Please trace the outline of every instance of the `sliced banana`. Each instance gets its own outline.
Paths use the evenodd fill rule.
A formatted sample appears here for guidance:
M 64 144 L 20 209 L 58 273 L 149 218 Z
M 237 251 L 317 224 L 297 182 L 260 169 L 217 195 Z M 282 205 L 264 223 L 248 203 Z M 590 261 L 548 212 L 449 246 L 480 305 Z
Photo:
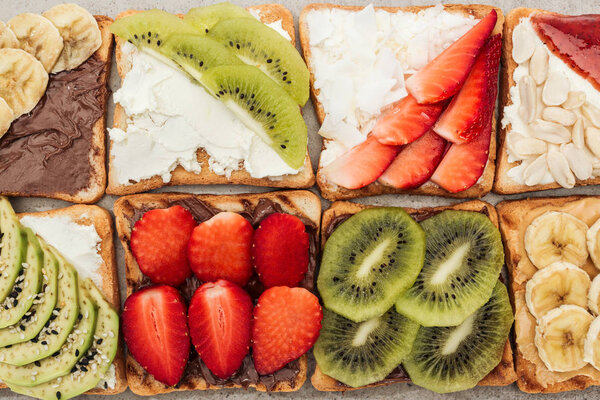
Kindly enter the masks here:
M 588 362 L 596 369 L 600 370 L 600 317 L 596 317 L 593 321 L 590 326 L 584 343 L 584 361 Z
M 586 234 L 588 227 L 585 223 L 572 215 L 564 212 L 549 211 L 536 218 L 527 228 L 524 239 L 525 248 L 530 260 L 538 269 L 542 269 L 556 262 L 568 262 L 577 266 L 583 265 L 587 259 L 588 255 L 586 240 Z
M 598 219 L 588 230 L 586 234 L 587 242 L 587 247 L 591 258 L 596 268 L 600 269 L 600 219 Z
M 32 110 L 45 93 L 48 81 L 48 75 L 42 64 L 34 57 L 26 51 L 19 49 L 12 49 L 6 48 L 0 50 L 0 95 L 14 112 L 14 119 Z
M 30 13 L 24 13 L 16 16 L 8 21 L 8 25 L 15 35 L 19 43 L 19 47 L 36 57 L 43 65 L 46 71 L 50 72 L 56 63 L 63 49 L 63 40 L 57 28 L 53 25 L 51 21 L 41 15 Z
M 584 308 L 573 305 L 563 305 L 548 312 L 540 319 L 536 328 L 535 342 L 540 358 L 550 371 L 564 372 L 577 370 L 583 367 L 588 363 L 584 360 L 584 343 L 590 325 L 594 318 Z
M 84 62 L 101 46 L 102 42 L 101 33 L 96 20 L 87 10 L 75 4 L 62 4 L 53 7 L 47 11 L 43 13 L 43 16 L 50 20 L 58 29 L 64 41 L 64 48 L 57 63 L 52 70 L 53 73 L 76 68 Z
M 588 294 L 588 304 L 587 302 L 588 307 L 592 312 L 596 316 L 600 315 L 600 275 L 597 275 L 592 281 Z
M 0 138 L 7 132 L 11 124 L 14 119 L 14 113 L 13 111 L 4 99 L 0 97 Z
M 572 264 L 564 262 L 558 262 L 552 264 L 545 268 L 537 271 L 530 280 L 526 283 L 526 303 L 532 315 L 537 319 L 545 315 L 548 311 L 566 304 L 576 305 L 585 308 L 588 300 L 588 293 L 591 283 L 589 276 L 584 270 Z
M 0 21 L 0 48 L 20 48 L 19 43 L 14 33 L 4 22 Z

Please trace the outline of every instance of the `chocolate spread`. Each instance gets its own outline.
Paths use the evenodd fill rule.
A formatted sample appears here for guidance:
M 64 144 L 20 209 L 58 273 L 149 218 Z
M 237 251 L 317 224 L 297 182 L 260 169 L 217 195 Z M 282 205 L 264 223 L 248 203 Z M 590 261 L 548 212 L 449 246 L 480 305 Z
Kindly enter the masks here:
M 13 122 L 9 130 L 0 140 L 0 193 L 26 193 L 31 195 L 59 192 L 74 194 L 89 186 L 92 173 L 90 159 L 90 152 L 92 148 L 93 126 L 104 114 L 108 91 L 106 84 L 107 63 L 96 56 L 92 56 L 76 69 L 51 75 L 44 95 L 32 111 Z

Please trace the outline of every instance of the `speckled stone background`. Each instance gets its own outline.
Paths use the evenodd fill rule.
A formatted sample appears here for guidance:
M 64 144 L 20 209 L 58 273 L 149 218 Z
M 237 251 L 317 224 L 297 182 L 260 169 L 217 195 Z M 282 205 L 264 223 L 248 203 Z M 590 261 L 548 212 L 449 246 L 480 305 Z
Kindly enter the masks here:
M 422 400 L 445 399 L 476 399 L 481 400 L 504 399 L 529 399 L 534 398 L 576 400 L 600 398 L 600 387 L 588 389 L 582 392 L 570 392 L 552 395 L 528 395 L 519 391 L 516 385 L 494 388 L 479 387 L 465 392 L 442 395 L 433 393 L 413 385 L 402 384 L 345 393 L 328 393 L 316 391 L 308 380 L 298 392 L 265 394 L 253 390 L 231 389 L 212 391 L 182 392 L 156 396 L 148 399 L 177 400 L 202 398 L 213 399 L 252 400 L 260 398 L 301 399 L 313 398 L 332 399 L 418 399 Z M 114 18 L 120 12 L 129 9 L 142 9 L 161 8 L 171 12 L 185 13 L 190 8 L 214 3 L 220 0 L 68 0 L 78 3 L 94 14 L 103 14 Z M 506 12 L 517 7 L 541 8 L 567 14 L 600 13 L 600 0 L 482 0 L 478 1 L 460 1 L 464 3 L 483 3 L 497 5 Z M 458 201 L 437 197 L 398 195 L 384 195 L 356 200 L 360 203 L 417 207 L 449 204 Z M 0 0 L 0 20 L 7 21 L 15 15 L 24 12 L 42 12 L 54 5 L 67 1 L 55 0 Z M 184 192 L 224 194 L 268 191 L 270 189 L 236 185 L 213 185 L 207 186 L 195 185 L 193 186 L 165 187 L 155 192 L 179 191 Z M 483 199 L 494 204 L 505 199 L 514 199 L 538 196 L 563 196 L 577 194 L 600 194 L 600 187 L 560 189 L 523 195 L 501 196 L 490 194 Z M 309 150 L 314 168 L 316 168 L 321 146 L 321 138 L 317 135 L 318 125 L 312 103 L 309 101 L 303 110 L 309 133 Z M 18 212 L 44 210 L 68 206 L 66 201 L 29 198 L 16 198 L 11 201 Z M 382 6 L 430 5 L 441 2 L 433 0 L 372 0 L 373 5 Z M 303 6 L 316 1 L 305 0 L 279 0 L 293 12 L 297 30 L 298 18 Z M 116 250 L 122 294 L 124 300 L 124 265 L 122 249 L 115 236 Z M 277 0 L 229 0 L 239 5 L 246 6 L 268 3 Z M 109 87 L 113 92 L 119 88 L 120 82 L 114 63 Z M 4 388 L 0 393 L 0 399 L 14 400 L 25 398 Z M 107 195 L 100 200 L 99 205 L 110 210 L 116 197 Z M 366 5 L 371 2 L 358 0 L 334 0 L 333 2 L 346 5 Z M 120 395 L 112 396 L 111 400 L 128 400 L 139 397 L 128 391 Z M 110 98 L 107 125 L 112 126 L 113 102 Z M 314 368 L 312 358 L 309 367 L 309 378 Z M 327 208 L 330 202 L 323 200 L 323 209 Z M 318 194 L 317 187 L 310 189 Z M 85 395 L 79 398 L 93 398 Z

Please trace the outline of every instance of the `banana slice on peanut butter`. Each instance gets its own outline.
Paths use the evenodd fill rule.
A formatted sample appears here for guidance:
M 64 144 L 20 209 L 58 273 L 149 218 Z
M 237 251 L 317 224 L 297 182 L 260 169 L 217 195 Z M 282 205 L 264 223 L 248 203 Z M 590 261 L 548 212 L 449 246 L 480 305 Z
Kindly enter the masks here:
M 19 43 L 13 31 L 2 21 L 0 21 L 0 48 L 20 48 Z
M 13 111 L 4 99 L 0 97 L 0 138 L 7 132 L 11 124 L 14 119 L 14 113 Z
M 58 29 L 64 42 L 64 47 L 56 64 L 52 70 L 53 73 L 76 68 L 88 59 L 101 46 L 102 42 L 101 33 L 96 20 L 87 10 L 75 4 L 60 4 L 43 13 L 43 16 L 51 21 Z
M 6 23 L 14 33 L 19 43 L 19 47 L 31 54 L 41 62 L 47 72 L 51 71 L 55 65 L 63 49 L 63 40 L 58 30 L 50 20 L 38 14 L 28 13 L 24 13 L 16 16 Z

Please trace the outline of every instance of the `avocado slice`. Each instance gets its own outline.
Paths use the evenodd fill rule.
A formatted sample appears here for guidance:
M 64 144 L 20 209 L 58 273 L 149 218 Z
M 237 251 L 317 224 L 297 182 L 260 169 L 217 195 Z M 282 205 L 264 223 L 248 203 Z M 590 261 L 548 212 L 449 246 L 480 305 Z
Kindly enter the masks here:
M 0 328 L 4 328 L 12 325 L 19 321 L 30 308 L 39 291 L 42 279 L 43 252 L 35 233 L 29 228 L 25 228 L 27 235 L 27 250 L 25 262 L 17 278 L 10 294 L 4 301 L 0 310 Z
M 119 316 L 112 306 L 106 300 L 90 279 L 86 279 L 83 284 L 98 306 L 98 316 L 93 344 L 75 366 L 71 374 L 54 379 L 48 382 L 32 387 L 14 385 L 9 383 L 9 388 L 15 392 L 41 399 L 56 400 L 64 400 L 74 397 L 94 388 L 103 377 L 112 363 L 118 349 L 119 327 Z
M 0 362 L 16 365 L 25 365 L 47 357 L 59 350 L 65 342 L 77 320 L 79 311 L 78 300 L 78 277 L 75 268 L 68 263 L 56 250 L 52 248 L 53 254 L 59 260 L 58 291 L 56 307 L 58 314 L 54 313 L 46 323 L 40 333 L 30 341 L 19 343 L 9 347 L 0 348 Z
M 0 242 L 1 246 L 0 253 L 0 303 L 4 301 L 11 291 L 22 267 L 22 263 L 25 261 L 27 248 L 27 234 L 25 230 L 21 225 L 10 203 L 6 197 L 0 197 L 0 234 L 2 237 Z
M 41 330 L 52 314 L 56 304 L 57 292 L 58 261 L 50 249 L 48 244 L 44 240 L 37 238 L 42 249 L 44 258 L 42 270 L 43 283 L 40 291 L 33 300 L 33 304 L 29 310 L 22 318 L 22 319 L 13 325 L 0 330 L 0 347 L 3 347 L 28 341 L 34 338 Z
M 79 320 L 63 345 L 60 350 L 48 357 L 23 366 L 18 366 L 2 363 L 0 363 L 0 379 L 6 383 L 25 386 L 35 386 L 61 376 L 68 374 L 73 367 L 86 352 L 92 343 L 96 325 L 97 317 L 97 306 L 90 296 L 86 288 L 82 286 L 80 281 L 79 290 Z

